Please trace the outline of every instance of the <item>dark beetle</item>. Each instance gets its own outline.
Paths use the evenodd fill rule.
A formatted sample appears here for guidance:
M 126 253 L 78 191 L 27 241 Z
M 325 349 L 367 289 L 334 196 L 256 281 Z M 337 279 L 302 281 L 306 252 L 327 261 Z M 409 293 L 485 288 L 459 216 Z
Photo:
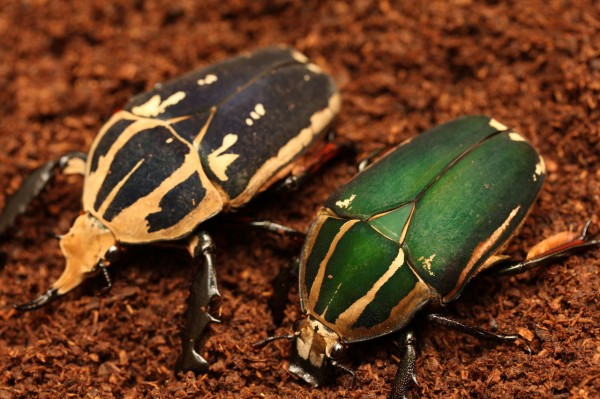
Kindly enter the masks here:
M 192 285 L 180 366 L 182 370 L 206 371 L 209 365 L 195 350 L 196 341 L 213 317 L 208 312 L 210 299 L 219 295 L 214 267 L 214 248 L 210 236 L 202 230 L 201 223 L 219 213 L 240 207 L 278 180 L 317 160 L 315 153 L 327 127 L 338 112 L 340 105 L 338 90 L 332 79 L 297 51 L 286 48 L 268 48 L 220 62 L 159 85 L 149 92 L 135 96 L 104 125 L 92 145 L 88 155 L 73 153 L 46 164 L 34 172 L 9 201 L 0 219 L 0 234 L 4 233 L 49 180 L 55 167 L 67 173 L 78 172 L 85 176 L 82 201 L 83 212 L 75 221 L 70 231 L 61 238 L 60 247 L 66 259 L 66 269 L 49 290 L 31 303 L 17 306 L 18 310 L 31 310 L 45 305 L 76 287 L 86 278 L 101 270 L 110 284 L 106 269 L 124 244 L 145 244 L 176 240 L 185 246 L 198 265 L 199 271 Z
M 522 136 L 491 118 L 480 116 L 468 116 L 446 123 L 402 144 L 331 195 L 317 216 L 308 234 L 301 256 L 299 286 L 302 309 L 306 316 L 298 321 L 293 335 L 268 338 L 259 345 L 280 337 L 293 340 L 290 371 L 316 387 L 324 381 L 328 367 L 333 366 L 354 374 L 340 362 L 347 345 L 399 332 L 405 350 L 392 392 L 391 398 L 403 398 L 411 382 L 415 381 L 415 338 L 410 328 L 411 320 L 427 305 L 442 306 L 456 299 L 471 279 L 482 272 L 501 274 L 517 273 L 582 248 L 600 245 L 600 240 L 588 241 L 584 234 L 562 233 L 541 242 L 532 249 L 524 261 L 511 260 L 501 252 L 504 244 L 513 236 L 523 222 L 540 191 L 545 174 L 544 160 Z M 501 341 L 513 341 L 519 336 L 490 333 L 435 313 L 425 316 L 433 322 L 458 329 L 476 336 Z

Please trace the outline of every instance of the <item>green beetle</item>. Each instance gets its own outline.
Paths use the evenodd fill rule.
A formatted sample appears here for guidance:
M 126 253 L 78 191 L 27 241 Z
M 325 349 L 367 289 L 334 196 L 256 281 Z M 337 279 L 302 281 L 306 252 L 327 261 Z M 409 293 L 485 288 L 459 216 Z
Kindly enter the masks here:
M 85 177 L 82 199 L 82 213 L 59 242 L 66 261 L 65 271 L 47 291 L 31 302 L 15 307 L 23 311 L 37 309 L 66 294 L 88 277 L 101 273 L 106 279 L 108 289 L 112 285 L 106 268 L 126 245 L 172 242 L 187 250 L 199 269 L 191 287 L 186 327 L 183 333 L 180 369 L 205 372 L 209 365 L 196 350 L 196 342 L 209 323 L 216 320 L 211 309 L 211 299 L 219 296 L 215 268 L 214 243 L 202 224 L 219 213 L 239 208 L 280 179 L 300 177 L 336 149 L 323 143 L 327 128 L 340 109 L 340 97 L 335 82 L 302 54 L 290 48 L 274 47 L 247 53 L 195 71 L 159 85 L 150 91 L 134 97 L 104 125 L 92 144 L 89 154 L 71 153 L 56 161 L 50 161 L 32 173 L 8 201 L 0 219 L 0 236 L 12 227 L 16 218 L 52 177 L 52 170 L 61 168 L 65 173 L 79 173 Z M 280 226 L 270 223 L 261 223 L 268 228 L 279 230 Z
M 392 392 L 392 398 L 403 398 L 411 381 L 415 381 L 415 338 L 410 329 L 410 321 L 427 305 L 442 306 L 456 299 L 471 279 L 486 270 L 501 274 L 516 273 L 582 248 L 600 244 L 572 233 L 560 234 L 543 241 L 531 250 L 527 261 L 513 261 L 501 253 L 502 247 L 521 225 L 541 189 L 545 174 L 544 160 L 522 136 L 493 119 L 482 116 L 468 116 L 451 121 L 403 143 L 330 196 L 312 224 L 301 254 L 299 284 L 301 307 L 306 316 L 296 322 L 294 335 L 268 338 L 264 343 L 276 338 L 293 339 L 290 371 L 316 387 L 324 381 L 328 366 L 337 367 L 353 375 L 352 371 L 339 362 L 347 346 L 397 332 L 401 332 L 405 352 Z M 518 339 L 517 335 L 492 334 L 438 314 L 427 314 L 428 320 L 481 337 L 504 341 Z

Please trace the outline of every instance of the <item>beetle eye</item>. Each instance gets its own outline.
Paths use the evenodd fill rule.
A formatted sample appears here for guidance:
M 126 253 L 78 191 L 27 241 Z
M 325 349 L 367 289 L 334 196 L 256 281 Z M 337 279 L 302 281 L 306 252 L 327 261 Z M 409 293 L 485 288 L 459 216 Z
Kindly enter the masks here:
M 293 327 L 292 327 L 294 332 L 298 331 L 299 330 L 301 325 L 305 318 L 301 317 L 294 322 Z
M 333 347 L 330 354 L 330 358 L 334 359 L 335 360 L 339 360 L 343 358 L 345 354 L 347 348 L 340 343 L 336 343 Z
M 114 245 L 107 250 L 107 251 L 104 256 L 105 260 L 112 263 L 118 259 L 120 251 L 118 247 Z

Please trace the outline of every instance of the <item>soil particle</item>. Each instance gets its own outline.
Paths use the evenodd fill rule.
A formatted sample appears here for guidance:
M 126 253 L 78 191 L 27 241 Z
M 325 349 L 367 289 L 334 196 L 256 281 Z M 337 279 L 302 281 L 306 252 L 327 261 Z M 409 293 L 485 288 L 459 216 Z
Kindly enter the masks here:
M 591 218 L 590 235 L 600 235 L 600 3 L 591 0 L 506 2 L 461 0 L 445 1 L 304 1 L 178 0 L 77 2 L 34 0 L 5 0 L 0 15 L 0 208 L 31 169 L 72 150 L 87 151 L 100 126 L 131 96 L 169 78 L 242 52 L 280 43 L 296 47 L 337 79 L 344 106 L 334 128 L 340 140 L 355 143 L 361 154 L 398 143 L 433 126 L 464 114 L 487 114 L 523 133 L 543 154 L 549 169 L 546 184 L 524 227 L 506 251 L 520 257 L 539 240 L 561 230 L 578 230 Z M 356 383 L 341 373 L 324 386 L 314 389 L 287 373 L 289 343 L 279 341 L 257 351 L 251 344 L 271 334 L 287 334 L 300 312 L 298 293 L 292 290 L 281 326 L 274 324 L 267 305 L 272 289 L 270 282 L 279 268 L 299 252 L 297 244 L 246 230 L 215 229 L 222 304 L 222 323 L 211 325 L 202 353 L 212 364 L 208 375 L 174 375 L 189 279 L 194 270 L 183 257 L 168 250 L 138 250 L 111 271 L 115 286 L 107 298 L 96 297 L 101 281 L 91 282 L 41 311 L 20 314 L 11 305 L 32 299 L 57 278 L 65 264 L 53 235 L 66 232 L 79 211 L 81 182 L 77 176 L 61 177 L 31 206 L 9 238 L 0 240 L 0 399 L 47 398 L 385 398 L 401 356 L 389 337 L 353 347 L 347 365 L 356 370 Z M 417 386 L 409 394 L 409 398 L 600 398 L 600 250 L 596 249 L 520 276 L 475 281 L 446 312 L 464 321 L 484 327 L 496 326 L 501 331 L 523 331 L 533 352 L 527 355 L 524 344 L 495 346 L 450 330 L 425 325 L 418 332 Z M 273 193 L 260 197 L 241 213 L 306 230 L 324 198 L 356 172 L 354 159 L 341 159 L 316 175 L 292 195 Z

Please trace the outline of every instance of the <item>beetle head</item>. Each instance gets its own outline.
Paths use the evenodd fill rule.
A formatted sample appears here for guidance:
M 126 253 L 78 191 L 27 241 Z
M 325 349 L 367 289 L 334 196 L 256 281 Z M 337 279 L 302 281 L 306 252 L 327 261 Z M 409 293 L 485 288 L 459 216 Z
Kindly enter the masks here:
M 337 367 L 350 374 L 355 375 L 352 371 L 341 365 L 338 361 L 342 358 L 345 351 L 345 347 L 336 333 L 318 321 L 310 317 L 300 320 L 295 328 L 295 338 L 292 347 L 292 353 L 289 371 L 303 379 L 315 387 L 322 384 L 327 375 L 328 366 L 332 366 Z
M 34 310 L 47 304 L 75 288 L 84 280 L 97 272 L 99 265 L 103 267 L 110 263 L 110 258 L 114 256 L 116 241 L 115 236 L 95 218 L 88 213 L 84 213 L 77 218 L 69 232 L 60 238 L 60 246 L 66 261 L 66 267 L 59 278 L 48 291 L 30 303 L 14 306 L 19 310 Z

